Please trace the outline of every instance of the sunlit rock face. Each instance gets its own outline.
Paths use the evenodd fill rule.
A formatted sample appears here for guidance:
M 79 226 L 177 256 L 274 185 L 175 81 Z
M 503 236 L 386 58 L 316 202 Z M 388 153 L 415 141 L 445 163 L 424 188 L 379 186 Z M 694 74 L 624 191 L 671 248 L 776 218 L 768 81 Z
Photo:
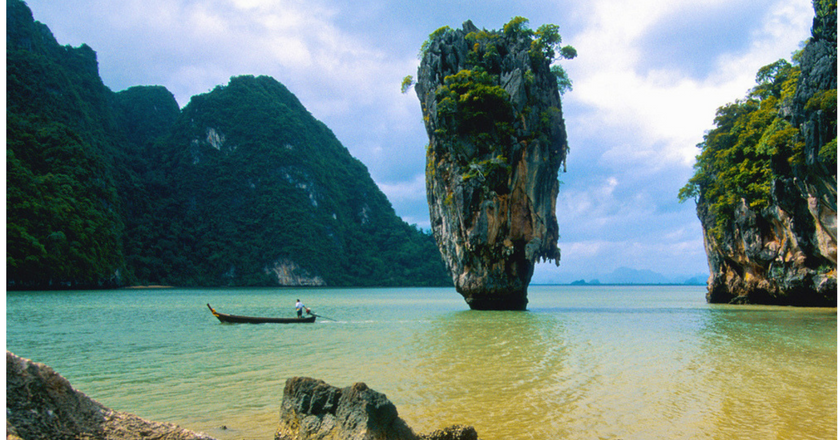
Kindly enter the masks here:
M 534 55 L 530 38 L 514 32 L 480 30 L 468 21 L 459 30 L 443 29 L 435 32 L 424 46 L 415 89 L 420 100 L 426 129 L 430 142 L 427 148 L 426 185 L 432 228 L 439 248 L 450 270 L 457 290 L 472 309 L 493 310 L 525 310 L 527 303 L 527 288 L 538 260 L 553 260 L 559 263 L 558 234 L 555 206 L 559 187 L 558 170 L 565 161 L 568 147 L 556 77 L 550 70 L 548 58 Z
M 800 60 L 801 72 L 792 104 L 785 110 L 792 125 L 798 128 L 804 143 L 804 163 L 791 167 L 790 174 L 773 181 L 769 207 L 753 210 L 743 201 L 736 208 L 732 225 L 719 236 L 709 232 L 715 227 L 716 219 L 703 199 L 698 202 L 697 211 L 704 228 L 705 245 L 710 267 L 707 300 L 713 303 L 747 303 L 837 307 L 837 187 L 836 168 L 820 162 L 820 150 L 832 141 L 836 142 L 836 100 L 833 113 L 813 105 L 813 98 L 822 91 L 837 89 L 836 38 L 836 9 L 830 14 L 816 14 L 813 37 L 804 50 Z

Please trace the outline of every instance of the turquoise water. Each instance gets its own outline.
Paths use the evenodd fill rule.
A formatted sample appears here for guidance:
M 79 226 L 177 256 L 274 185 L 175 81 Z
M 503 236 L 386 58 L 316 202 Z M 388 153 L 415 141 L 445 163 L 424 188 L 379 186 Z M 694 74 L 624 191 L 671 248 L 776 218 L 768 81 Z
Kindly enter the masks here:
M 360 381 L 387 395 L 411 427 L 421 433 L 456 423 L 474 425 L 483 440 L 520 439 L 774 439 L 821 439 L 837 437 L 837 310 L 747 306 L 718 306 L 705 304 L 703 287 L 609 287 L 531 286 L 529 312 L 471 312 L 454 289 L 153 289 L 102 291 L 7 293 L 7 350 L 53 367 L 78 389 L 107 406 L 154 420 L 171 422 L 224 439 L 273 439 L 286 378 L 307 375 L 341 387 Z M 222 325 L 207 311 L 206 302 L 223 313 L 265 316 L 292 316 L 297 297 L 325 318 L 311 325 Z

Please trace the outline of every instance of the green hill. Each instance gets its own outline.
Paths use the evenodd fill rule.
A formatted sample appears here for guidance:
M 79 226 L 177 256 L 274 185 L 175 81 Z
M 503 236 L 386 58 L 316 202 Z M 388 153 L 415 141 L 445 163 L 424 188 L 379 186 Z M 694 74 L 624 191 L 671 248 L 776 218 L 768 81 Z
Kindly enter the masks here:
M 86 45 L 76 48 L 59 45 L 46 26 L 34 20 L 28 7 L 20 0 L 7 0 L 7 289 L 114 287 L 133 284 L 272 286 L 277 285 L 382 286 L 451 285 L 432 236 L 400 220 L 361 162 L 352 157 L 325 125 L 311 116 L 290 91 L 271 77 L 234 77 L 229 84 L 193 98 L 182 111 L 164 86 L 136 87 L 117 93 L 110 91 L 99 78 L 95 51 Z

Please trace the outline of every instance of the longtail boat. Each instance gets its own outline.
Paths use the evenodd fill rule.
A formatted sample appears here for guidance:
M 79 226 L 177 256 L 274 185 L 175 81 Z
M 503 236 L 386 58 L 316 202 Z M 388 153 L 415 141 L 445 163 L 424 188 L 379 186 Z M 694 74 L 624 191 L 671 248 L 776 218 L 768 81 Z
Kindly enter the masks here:
M 256 317 L 233 315 L 221 313 L 212 308 L 209 303 L 207 305 L 213 315 L 223 323 L 248 323 L 252 324 L 271 323 L 282 323 L 286 324 L 297 323 L 314 323 L 316 319 L 315 315 L 307 317 L 295 318 Z

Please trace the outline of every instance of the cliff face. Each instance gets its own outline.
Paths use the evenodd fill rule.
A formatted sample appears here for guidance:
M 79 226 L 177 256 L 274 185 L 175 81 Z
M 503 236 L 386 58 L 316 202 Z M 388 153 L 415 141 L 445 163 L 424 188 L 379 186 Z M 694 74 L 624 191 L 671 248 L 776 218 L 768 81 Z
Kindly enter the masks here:
M 837 263 L 836 98 L 836 6 L 821 6 L 821 2 L 815 2 L 817 15 L 814 21 L 813 38 L 803 50 L 796 90 L 790 103 L 781 106 L 780 113 L 798 133 L 792 138 L 799 149 L 788 161 L 778 161 L 778 152 L 772 168 L 777 174 L 771 184 L 767 206 L 752 206 L 749 199 L 743 198 L 735 205 L 731 223 L 718 234 L 712 232 L 720 222 L 709 201 L 701 197 L 696 208 L 702 224 L 711 274 L 708 283 L 707 301 L 715 303 L 740 302 L 774 304 L 837 306 L 836 267 Z
M 430 141 L 427 151 L 426 185 L 432 227 L 440 250 L 449 268 L 457 290 L 473 309 L 524 309 L 527 304 L 527 288 L 538 259 L 560 261 L 555 205 L 559 186 L 557 173 L 566 156 L 568 148 L 556 76 L 550 69 L 551 57 L 540 51 L 531 34 L 519 31 L 509 24 L 504 32 L 479 30 L 468 20 L 459 31 L 445 28 L 435 32 L 424 46 L 416 87 Z

